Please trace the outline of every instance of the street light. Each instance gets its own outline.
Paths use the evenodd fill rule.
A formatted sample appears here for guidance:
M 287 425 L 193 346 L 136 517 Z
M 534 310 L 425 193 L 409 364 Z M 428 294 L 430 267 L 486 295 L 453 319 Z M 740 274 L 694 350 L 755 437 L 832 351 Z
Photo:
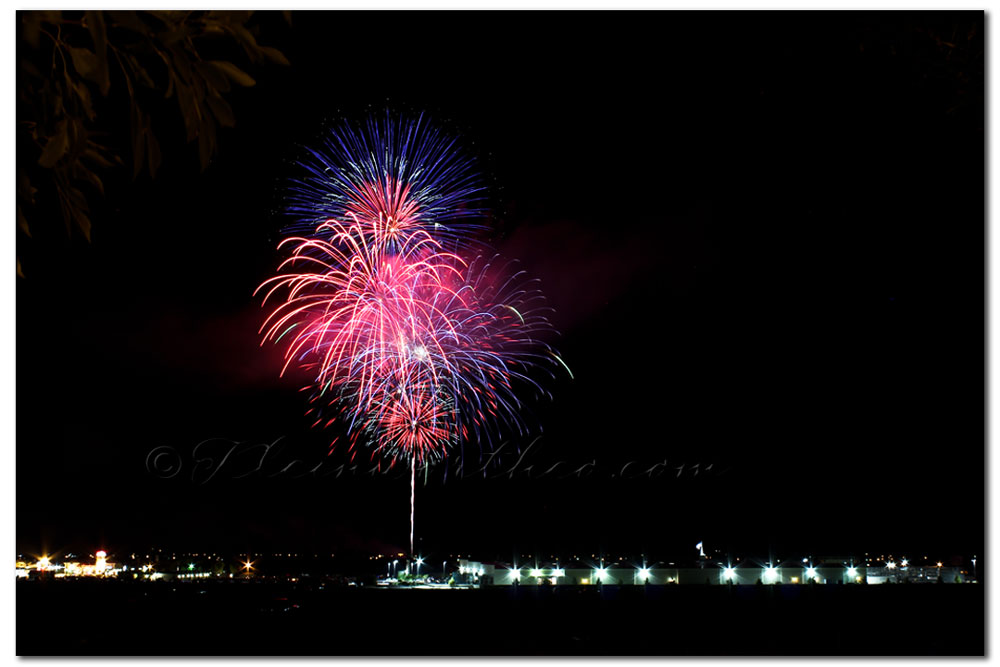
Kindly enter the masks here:
M 416 573 L 418 577 L 419 575 L 419 570 L 424 561 L 422 557 L 417 557 L 416 560 L 417 571 Z
M 735 577 L 735 569 L 730 566 L 723 569 L 723 574 L 724 578 L 728 581 L 732 581 Z

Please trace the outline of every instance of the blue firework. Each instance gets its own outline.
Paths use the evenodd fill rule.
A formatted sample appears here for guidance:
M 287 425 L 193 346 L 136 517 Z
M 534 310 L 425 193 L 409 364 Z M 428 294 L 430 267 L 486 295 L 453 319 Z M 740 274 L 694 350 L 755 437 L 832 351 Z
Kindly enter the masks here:
M 485 188 L 471 156 L 462 151 L 455 138 L 429 124 L 422 113 L 414 118 L 393 115 L 387 111 L 384 117 L 370 117 L 362 127 L 356 128 L 345 122 L 334 127 L 316 148 L 307 148 L 305 157 L 300 161 L 301 175 L 291 179 L 285 207 L 292 220 L 285 232 L 313 235 L 323 222 L 333 219 L 342 222 L 357 221 L 372 232 L 369 241 L 385 245 L 389 252 L 398 252 L 417 231 L 427 233 L 452 249 L 468 247 L 485 227 Z

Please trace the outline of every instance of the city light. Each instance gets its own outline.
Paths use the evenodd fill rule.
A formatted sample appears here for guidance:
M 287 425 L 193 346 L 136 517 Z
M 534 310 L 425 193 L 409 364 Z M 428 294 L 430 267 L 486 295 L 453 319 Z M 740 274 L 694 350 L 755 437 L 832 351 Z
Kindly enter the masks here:
M 107 553 L 103 550 L 98 550 L 95 555 L 95 560 L 94 571 L 101 576 L 108 568 L 107 559 L 106 561 Z
M 543 563 L 547 567 L 497 566 L 465 561 L 457 568 L 464 576 L 463 580 L 450 582 L 451 586 L 472 587 L 490 585 L 512 586 L 523 580 L 531 584 L 585 584 L 614 583 L 641 586 L 651 584 L 670 584 L 680 580 L 704 582 L 713 569 L 720 575 L 709 582 L 716 585 L 737 584 L 742 579 L 736 574 L 741 562 L 716 561 L 710 570 L 695 571 L 664 569 L 675 563 L 632 565 L 620 563 L 607 566 L 600 560 L 598 566 L 560 567 L 553 560 Z M 224 559 L 197 553 L 172 554 L 167 557 L 174 562 L 157 573 L 153 563 L 138 560 L 141 556 L 131 556 L 133 560 L 123 564 L 108 561 L 106 551 L 96 551 L 90 563 L 73 560 L 60 561 L 53 556 L 17 557 L 16 577 L 42 580 L 83 577 L 143 579 L 194 579 L 238 576 L 228 572 L 239 572 L 246 581 L 256 574 L 253 554 L 243 554 L 224 574 L 212 561 Z M 864 567 L 869 568 L 868 584 L 921 580 L 949 581 L 958 568 L 945 569 L 944 561 L 928 561 L 913 571 L 907 569 L 908 559 L 876 554 L 857 566 L 852 560 L 841 561 L 841 575 L 828 579 L 836 568 L 827 566 L 822 577 L 810 556 L 807 565 L 784 562 L 785 567 L 760 561 L 750 570 L 742 569 L 743 582 L 752 581 L 753 573 L 760 572 L 758 582 L 768 584 L 865 583 Z M 380 579 L 379 585 L 391 585 L 400 560 L 387 560 L 386 582 Z M 425 558 L 414 556 L 412 560 L 404 559 L 408 574 L 413 574 L 412 567 L 428 563 Z M 423 582 L 422 587 L 443 586 L 447 584 L 434 578 Z M 614 578 L 611 568 L 621 568 L 627 579 Z M 966 573 L 973 582 L 973 573 L 963 571 L 957 581 L 964 582 Z M 447 560 L 441 566 L 447 575 Z M 630 568 L 633 574 L 631 580 L 626 576 Z M 523 560 L 530 563 L 530 554 Z M 485 577 L 488 570 L 493 577 Z M 208 561 L 195 560 L 203 557 Z

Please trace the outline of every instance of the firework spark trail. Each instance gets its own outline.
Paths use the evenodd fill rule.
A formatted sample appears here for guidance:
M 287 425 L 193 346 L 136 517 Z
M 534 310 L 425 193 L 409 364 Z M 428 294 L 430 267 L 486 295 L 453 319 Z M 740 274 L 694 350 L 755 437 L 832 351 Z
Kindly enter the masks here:
M 457 421 L 464 440 L 490 446 L 494 437 L 509 432 L 525 436 L 524 414 L 525 404 L 518 396 L 529 391 L 538 396 L 549 396 L 544 387 L 534 376 L 540 374 L 552 378 L 561 361 L 557 353 L 543 339 L 553 331 L 547 316 L 551 313 L 534 281 L 525 281 L 523 272 L 512 272 L 510 263 L 498 267 L 478 257 L 469 266 L 461 286 L 435 294 L 433 315 L 427 329 L 438 332 L 435 338 L 439 344 L 430 353 L 432 365 L 448 368 L 449 389 L 460 409 Z
M 264 282 L 258 290 L 265 290 L 265 303 L 281 290 L 287 290 L 287 295 L 264 322 L 265 340 L 277 340 L 291 333 L 282 374 L 294 362 L 307 356 L 322 354 L 316 383 L 324 389 L 331 383 L 348 383 L 357 388 L 361 405 L 368 407 L 375 398 L 375 383 L 408 365 L 415 350 L 431 350 L 443 358 L 437 336 L 450 334 L 447 327 L 430 333 L 423 324 L 434 307 L 422 295 L 448 294 L 447 276 L 459 277 L 463 263 L 455 254 L 441 252 L 437 244 L 422 231 L 413 233 L 403 255 L 388 255 L 376 245 L 364 245 L 365 232 L 358 223 L 346 226 L 328 222 L 320 227 L 330 233 L 327 239 L 291 237 L 280 244 L 296 243 L 295 251 L 278 269 L 304 264 L 309 271 L 281 274 Z
M 475 249 L 482 190 L 468 160 L 455 148 L 455 141 L 429 127 L 421 117 L 413 121 L 372 118 L 361 132 L 344 125 L 330 135 L 322 151 L 312 151 L 303 165 L 307 174 L 290 187 L 289 207 L 297 232 L 278 245 L 294 249 L 275 275 L 258 286 L 265 303 L 281 298 L 261 328 L 264 341 L 286 342 L 284 373 L 294 362 L 313 373 L 314 426 L 324 423 L 323 404 L 335 412 L 325 425 L 340 421 L 347 429 L 352 450 L 360 437 L 373 446 L 373 455 L 411 465 L 411 553 L 412 557 L 416 466 L 443 459 L 456 444 L 471 442 L 487 447 L 503 433 L 526 435 L 524 392 L 548 396 L 537 375 L 553 376 L 565 363 L 543 339 L 552 333 L 548 309 L 536 283 L 509 264 L 477 257 L 469 264 L 461 256 Z
M 414 451 L 411 462 L 410 499 L 411 510 L 410 511 L 410 552 L 411 560 L 415 555 L 414 543 L 415 521 L 415 474 L 417 463 L 416 452 Z

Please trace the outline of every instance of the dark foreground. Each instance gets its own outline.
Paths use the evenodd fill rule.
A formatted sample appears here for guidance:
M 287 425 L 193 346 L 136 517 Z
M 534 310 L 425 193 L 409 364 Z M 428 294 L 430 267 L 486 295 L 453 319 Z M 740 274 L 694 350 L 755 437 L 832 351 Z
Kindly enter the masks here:
M 984 605 L 982 585 L 783 586 L 679 586 L 611 589 L 562 587 L 545 589 L 413 590 L 336 587 L 296 584 L 223 582 L 143 583 L 104 581 L 17 582 L 17 654 L 22 655 L 769 655 L 984 655 Z

